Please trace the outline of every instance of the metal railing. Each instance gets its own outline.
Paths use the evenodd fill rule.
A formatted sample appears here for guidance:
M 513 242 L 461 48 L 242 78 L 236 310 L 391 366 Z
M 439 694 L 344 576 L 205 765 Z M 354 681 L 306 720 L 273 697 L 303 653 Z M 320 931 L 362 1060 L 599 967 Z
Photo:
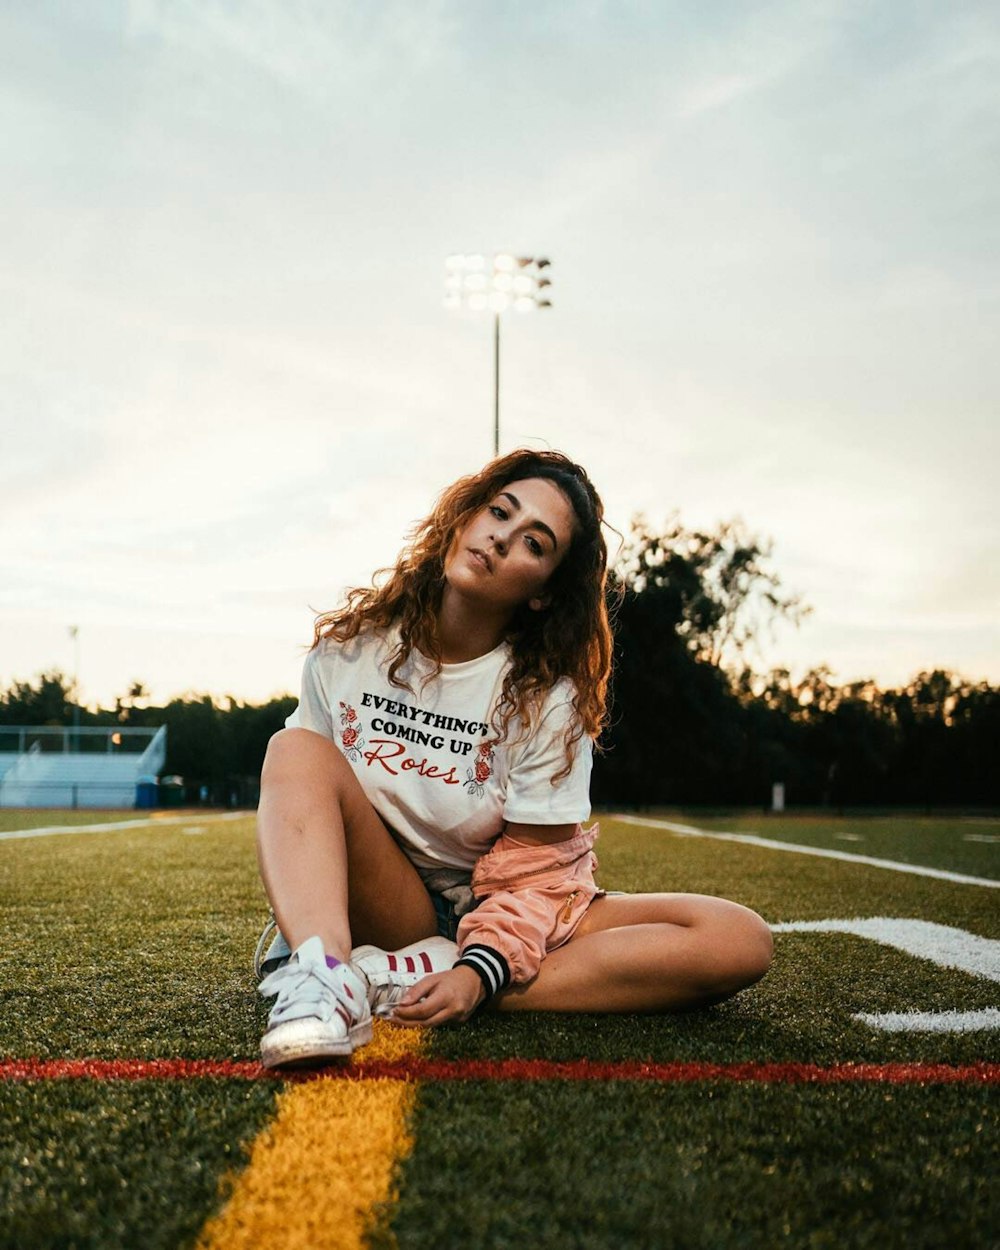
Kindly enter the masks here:
M 143 754 L 158 732 L 157 727 L 136 728 L 107 726 L 78 728 L 43 726 L 0 726 L 0 753 L 24 753 L 31 751 L 50 753 L 97 754 Z
M 0 807 L 26 807 L 55 805 L 84 806 L 154 806 L 156 782 L 166 760 L 166 726 L 133 729 L 109 727 L 75 729 L 29 726 L 0 727 Z
M 139 806 L 135 785 L 109 782 L 58 781 L 54 782 L 31 782 L 31 803 L 20 801 L 8 804 L 1 801 L 0 806 L 51 808 L 55 809 L 96 807 L 114 809 L 130 808 Z M 4 792 L 0 787 L 0 800 L 4 798 Z M 159 802 L 146 806 L 162 806 Z

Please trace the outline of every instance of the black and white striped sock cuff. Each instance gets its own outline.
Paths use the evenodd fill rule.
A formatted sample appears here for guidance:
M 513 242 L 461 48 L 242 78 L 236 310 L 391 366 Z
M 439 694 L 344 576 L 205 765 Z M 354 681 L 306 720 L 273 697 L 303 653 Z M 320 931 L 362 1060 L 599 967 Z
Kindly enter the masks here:
M 468 966 L 478 974 L 483 983 L 488 999 L 510 984 L 511 976 L 509 966 L 503 955 L 488 946 L 475 944 L 465 948 L 455 966 Z

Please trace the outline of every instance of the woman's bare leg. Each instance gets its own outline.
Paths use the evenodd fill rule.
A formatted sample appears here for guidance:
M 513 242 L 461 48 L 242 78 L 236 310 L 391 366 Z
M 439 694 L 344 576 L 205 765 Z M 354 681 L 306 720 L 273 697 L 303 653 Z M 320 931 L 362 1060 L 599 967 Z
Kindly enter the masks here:
M 434 908 L 424 884 L 364 794 L 347 760 L 331 741 L 306 729 L 285 729 L 271 738 L 263 768 L 257 822 L 258 858 L 262 879 L 280 928 L 292 949 L 311 936 L 319 934 L 328 953 L 347 961 L 353 943 L 368 942 L 393 950 L 436 932 Z
M 527 986 L 511 988 L 498 995 L 494 1005 L 502 1011 L 625 1012 L 650 1012 L 678 1010 L 720 1001 L 760 979 L 769 967 L 773 944 L 767 924 L 755 913 L 735 903 L 700 894 L 647 894 L 597 897 L 591 905 L 571 941 L 547 955 L 536 978 Z

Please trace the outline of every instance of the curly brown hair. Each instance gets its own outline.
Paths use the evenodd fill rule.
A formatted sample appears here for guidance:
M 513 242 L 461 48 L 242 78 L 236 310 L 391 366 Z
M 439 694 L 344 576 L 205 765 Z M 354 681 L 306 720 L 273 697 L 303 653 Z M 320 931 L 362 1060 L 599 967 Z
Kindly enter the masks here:
M 538 477 L 554 483 L 571 503 L 575 521 L 570 548 L 551 576 L 546 589 L 547 607 L 536 611 L 523 604 L 515 612 L 505 634 L 512 653 L 512 664 L 505 677 L 493 720 L 498 742 L 505 738 L 516 715 L 526 736 L 545 696 L 561 678 L 569 678 L 575 688 L 573 702 L 577 723 L 567 731 L 565 775 L 569 770 L 573 744 L 585 734 L 596 740 L 607 721 L 607 698 L 612 656 L 612 638 L 606 601 L 607 549 L 602 530 L 604 507 L 584 469 L 559 452 L 519 449 L 490 462 L 479 473 L 462 478 L 442 492 L 429 516 L 415 526 L 394 567 L 377 571 L 372 587 L 351 589 L 342 608 L 316 617 L 313 648 L 325 637 L 347 642 L 365 629 L 398 626 L 399 642 L 390 659 L 388 678 L 393 685 L 413 690 L 397 675 L 415 647 L 434 662 L 434 675 L 441 670 L 441 653 L 435 623 L 442 598 L 445 560 L 455 535 L 509 483 Z

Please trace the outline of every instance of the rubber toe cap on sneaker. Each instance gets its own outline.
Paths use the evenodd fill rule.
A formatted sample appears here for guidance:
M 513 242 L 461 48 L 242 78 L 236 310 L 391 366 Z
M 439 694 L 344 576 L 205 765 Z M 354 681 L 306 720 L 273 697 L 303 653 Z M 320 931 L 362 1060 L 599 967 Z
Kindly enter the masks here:
M 260 1041 L 261 1065 L 268 1068 L 313 1065 L 336 1059 L 349 1058 L 355 1049 L 372 1040 L 372 1017 L 366 1012 L 364 1017 L 355 1024 L 344 1034 L 339 1035 L 331 1029 L 330 1024 L 316 1017 L 306 1017 L 285 1022 L 268 1030 Z

